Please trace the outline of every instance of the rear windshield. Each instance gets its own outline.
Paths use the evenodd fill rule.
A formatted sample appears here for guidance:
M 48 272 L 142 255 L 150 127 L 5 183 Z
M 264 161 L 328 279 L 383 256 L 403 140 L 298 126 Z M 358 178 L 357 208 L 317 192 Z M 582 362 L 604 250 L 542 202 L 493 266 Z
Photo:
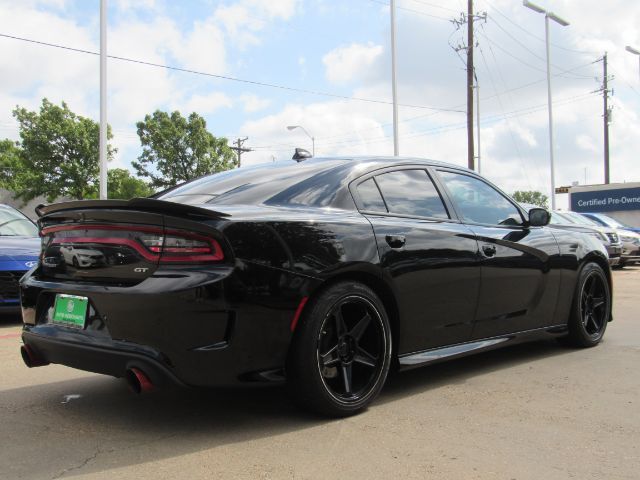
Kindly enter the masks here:
M 265 164 L 227 171 L 200 178 L 166 191 L 155 197 L 157 199 L 189 204 L 234 204 L 255 205 L 259 204 L 276 205 L 292 205 L 326 207 L 333 204 L 342 181 L 350 167 L 350 162 L 343 160 L 310 160 L 300 163 L 290 161 Z

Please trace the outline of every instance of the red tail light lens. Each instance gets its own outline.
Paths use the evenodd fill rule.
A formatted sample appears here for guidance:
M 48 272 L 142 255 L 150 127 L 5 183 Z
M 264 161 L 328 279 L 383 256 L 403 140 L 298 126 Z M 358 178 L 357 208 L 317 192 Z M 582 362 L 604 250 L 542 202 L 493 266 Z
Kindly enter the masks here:
M 221 247 L 216 240 L 202 236 L 185 232 L 169 232 L 165 235 L 155 234 L 144 234 L 139 237 L 140 241 L 152 252 L 160 254 L 160 263 L 167 262 L 206 262 L 219 261 L 224 258 Z
M 60 237 L 49 239 L 54 243 L 62 244 L 73 243 L 83 243 L 125 245 L 132 248 L 148 260 L 163 263 L 189 263 L 218 262 L 225 258 L 220 244 L 214 239 L 203 235 L 185 231 L 175 230 L 163 232 L 162 228 L 139 226 L 103 225 L 93 225 L 78 225 L 49 227 L 42 230 L 43 243 L 47 243 L 45 236 L 59 232 Z M 115 233 L 106 235 L 105 231 Z

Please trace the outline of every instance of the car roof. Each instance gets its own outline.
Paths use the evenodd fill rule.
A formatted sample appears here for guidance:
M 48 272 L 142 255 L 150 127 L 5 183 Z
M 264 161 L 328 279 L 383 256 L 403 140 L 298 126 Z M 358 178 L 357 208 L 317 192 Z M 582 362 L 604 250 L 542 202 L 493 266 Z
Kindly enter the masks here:
M 306 160 L 305 163 L 310 162 L 339 161 L 347 161 L 357 163 L 380 164 L 386 166 L 393 166 L 407 164 L 422 164 L 428 166 L 436 166 L 456 169 L 466 171 L 473 174 L 477 173 L 465 167 L 446 162 L 431 159 L 407 156 L 336 156 L 334 157 L 316 157 Z

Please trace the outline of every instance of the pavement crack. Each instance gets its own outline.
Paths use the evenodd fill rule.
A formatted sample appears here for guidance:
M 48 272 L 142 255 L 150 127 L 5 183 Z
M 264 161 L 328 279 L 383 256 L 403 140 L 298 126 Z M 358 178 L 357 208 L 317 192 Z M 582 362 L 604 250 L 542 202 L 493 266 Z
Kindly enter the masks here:
M 78 470 L 83 468 L 98 457 L 102 452 L 101 447 L 97 446 L 93 454 L 87 457 L 81 462 L 78 464 L 63 470 L 54 476 L 53 475 L 52 480 L 56 480 L 62 477 L 68 473 L 72 471 Z

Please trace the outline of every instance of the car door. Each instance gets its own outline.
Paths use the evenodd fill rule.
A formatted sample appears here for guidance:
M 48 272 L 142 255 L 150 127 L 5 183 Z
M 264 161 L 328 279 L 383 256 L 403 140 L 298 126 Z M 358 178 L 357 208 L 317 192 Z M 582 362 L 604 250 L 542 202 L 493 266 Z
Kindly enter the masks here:
M 472 330 L 480 284 L 480 274 L 476 240 L 471 230 L 453 218 L 425 167 L 409 166 L 378 171 L 355 181 L 352 190 L 360 210 L 373 225 L 382 268 L 387 280 L 393 287 L 400 315 L 400 328 L 398 341 L 399 355 L 469 340 Z
M 504 194 L 484 180 L 470 173 L 438 168 L 437 175 L 448 195 L 458 216 L 477 236 L 482 277 L 477 313 L 472 338 L 478 339 L 544 327 L 553 323 L 558 291 L 560 287 L 560 271 L 551 267 L 559 253 L 559 248 L 554 236 L 547 227 L 531 227 L 525 219 L 525 214 Z

